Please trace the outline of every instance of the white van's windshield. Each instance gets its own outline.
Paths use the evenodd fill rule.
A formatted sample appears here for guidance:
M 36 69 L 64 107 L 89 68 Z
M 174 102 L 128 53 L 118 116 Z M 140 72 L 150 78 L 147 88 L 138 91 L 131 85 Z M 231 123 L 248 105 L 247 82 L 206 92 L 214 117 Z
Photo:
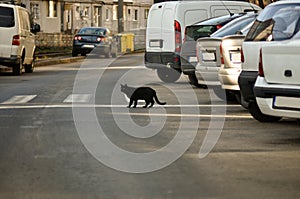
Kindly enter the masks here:
M 12 8 L 4 7 L 0 7 L 0 27 L 7 27 L 5 28 L 13 27 L 15 24 L 14 16 L 14 12 Z

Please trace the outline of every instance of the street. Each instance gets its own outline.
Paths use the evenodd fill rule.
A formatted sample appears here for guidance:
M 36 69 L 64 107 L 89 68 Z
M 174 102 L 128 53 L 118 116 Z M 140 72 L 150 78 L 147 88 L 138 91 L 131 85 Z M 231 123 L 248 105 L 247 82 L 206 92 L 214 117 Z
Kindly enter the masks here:
M 192 87 L 188 82 L 187 77 L 183 76 L 176 83 L 164 83 L 160 81 L 155 71 L 144 68 L 144 53 L 137 53 L 121 56 L 116 59 L 108 59 L 89 56 L 85 60 L 69 63 L 36 67 L 34 72 L 30 74 L 26 73 L 21 76 L 13 76 L 8 72 L 0 72 L 0 198 L 44 199 L 48 198 L 63 199 L 109 199 L 118 198 L 133 199 L 137 198 L 146 199 L 184 198 L 191 199 L 229 199 L 254 198 L 291 199 L 300 198 L 300 127 L 296 119 L 285 118 L 275 123 L 260 123 L 253 119 L 246 109 L 237 104 L 224 102 L 207 89 Z M 167 105 L 155 105 L 151 108 L 141 108 L 145 103 L 140 103 L 136 109 L 127 109 L 128 101 L 121 91 L 121 84 L 135 87 L 148 86 L 156 90 L 158 99 Z

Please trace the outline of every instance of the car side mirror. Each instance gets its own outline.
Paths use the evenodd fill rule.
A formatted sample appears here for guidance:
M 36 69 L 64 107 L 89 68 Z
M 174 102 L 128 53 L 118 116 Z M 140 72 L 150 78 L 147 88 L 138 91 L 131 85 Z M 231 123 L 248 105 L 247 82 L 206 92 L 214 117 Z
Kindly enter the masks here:
M 35 23 L 35 25 L 34 23 L 31 29 L 31 32 L 35 34 L 38 32 L 40 32 L 40 25 Z

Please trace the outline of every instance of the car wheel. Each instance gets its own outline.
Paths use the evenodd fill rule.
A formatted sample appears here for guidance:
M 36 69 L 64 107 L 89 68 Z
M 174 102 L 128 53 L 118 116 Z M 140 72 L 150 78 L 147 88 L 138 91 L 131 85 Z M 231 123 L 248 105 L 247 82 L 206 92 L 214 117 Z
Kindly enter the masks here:
M 213 90 L 216 96 L 225 101 L 225 100 L 228 101 L 236 101 L 236 99 L 235 95 L 231 92 L 227 90 L 225 90 L 220 87 L 213 87 Z
M 18 63 L 14 65 L 12 69 L 13 75 L 21 75 L 22 74 L 23 66 L 23 59 L 21 58 Z
M 157 69 L 157 71 L 158 76 L 163 82 L 168 83 L 172 83 L 176 81 L 180 78 L 181 74 L 180 72 L 174 69 L 170 68 L 161 68 Z
M 25 65 L 24 64 L 25 70 L 25 72 L 28 73 L 32 73 L 34 70 L 34 60 L 31 64 Z
M 273 116 L 267 115 L 262 113 L 258 106 L 256 101 L 252 101 L 250 102 L 248 107 L 249 111 L 253 117 L 255 119 L 261 122 L 275 122 L 280 120 L 282 118 L 280 117 Z
M 86 53 L 81 53 L 81 56 L 86 56 Z
M 72 57 L 77 57 L 78 55 L 79 54 L 75 51 L 72 51 Z

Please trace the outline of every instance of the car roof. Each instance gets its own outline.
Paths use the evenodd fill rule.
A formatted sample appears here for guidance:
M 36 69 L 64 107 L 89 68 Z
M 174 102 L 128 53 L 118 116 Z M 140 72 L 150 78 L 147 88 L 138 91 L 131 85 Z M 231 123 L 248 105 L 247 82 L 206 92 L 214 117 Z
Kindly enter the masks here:
M 244 14 L 227 14 L 229 15 L 225 15 L 211 18 L 195 23 L 192 25 L 189 26 L 209 25 L 217 25 L 221 24 L 226 23 L 231 20 L 241 16 Z

